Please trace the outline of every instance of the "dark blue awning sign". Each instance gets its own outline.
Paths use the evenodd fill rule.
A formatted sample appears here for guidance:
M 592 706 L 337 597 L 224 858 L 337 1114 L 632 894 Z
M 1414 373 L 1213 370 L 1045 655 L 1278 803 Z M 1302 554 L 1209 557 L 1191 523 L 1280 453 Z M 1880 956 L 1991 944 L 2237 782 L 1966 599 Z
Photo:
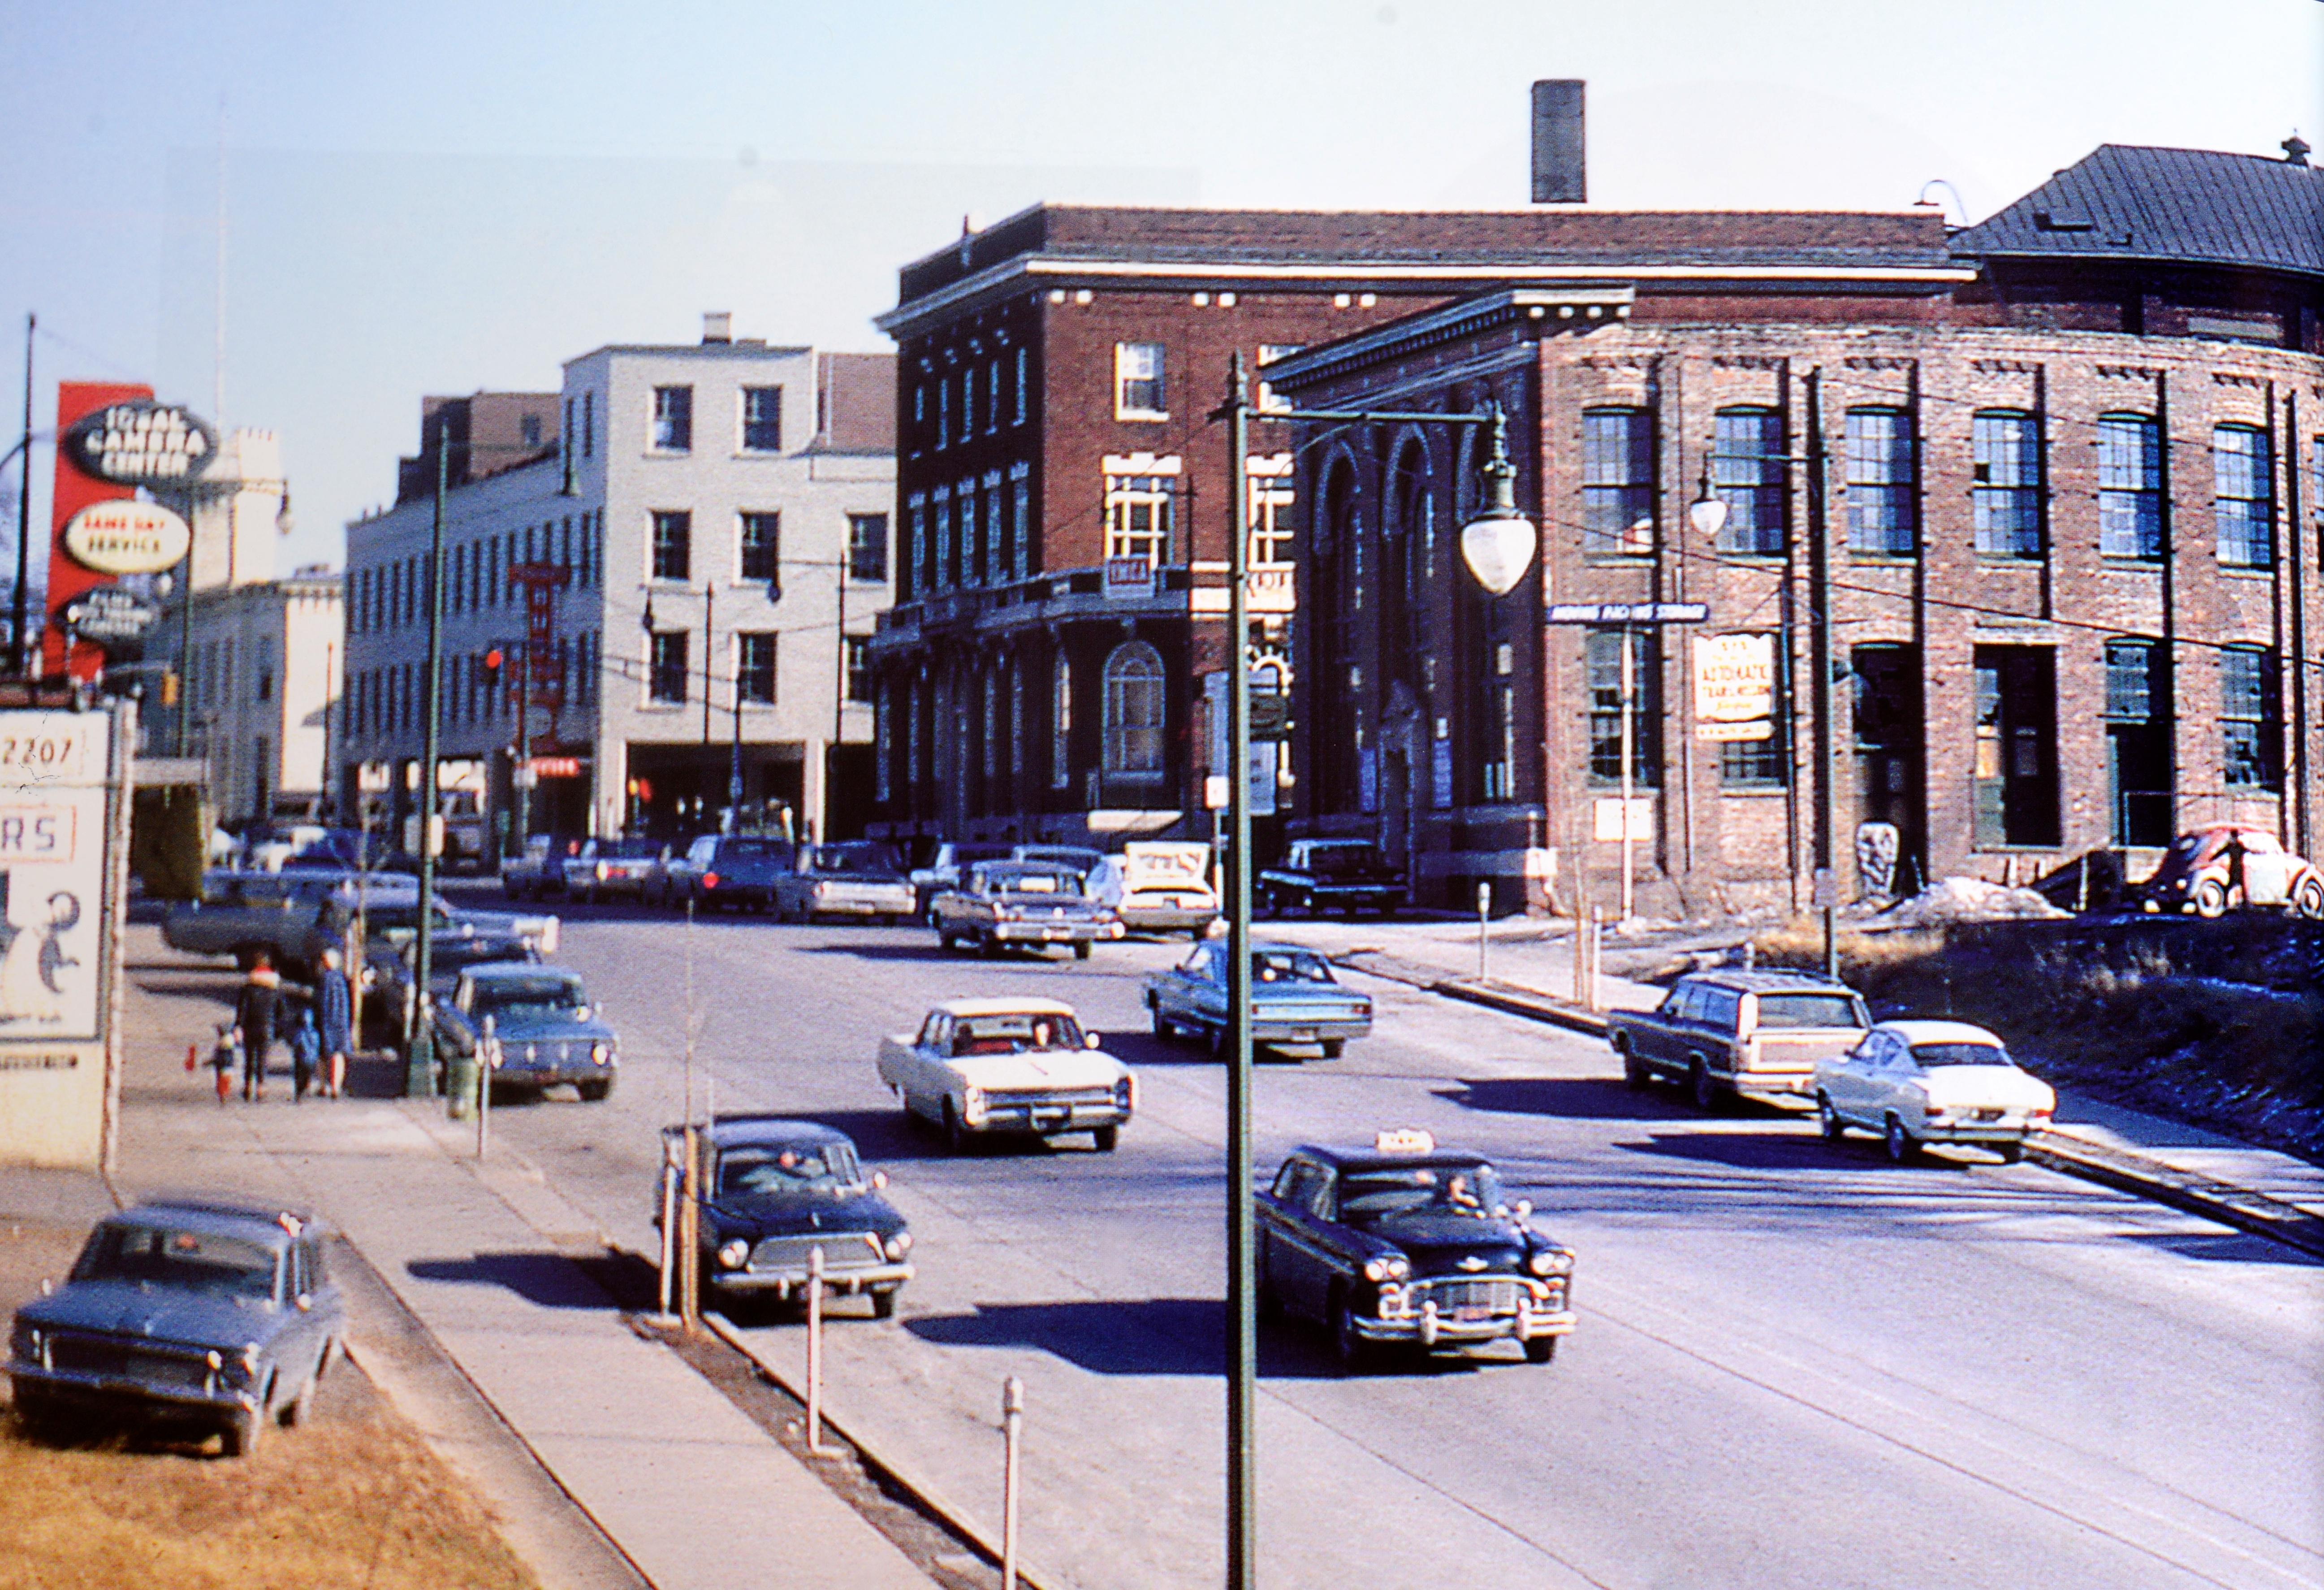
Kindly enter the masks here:
M 1553 604 L 1546 609 L 1545 621 L 1551 624 L 1693 624 L 1707 622 L 1710 614 L 1707 603 L 1603 603 Z

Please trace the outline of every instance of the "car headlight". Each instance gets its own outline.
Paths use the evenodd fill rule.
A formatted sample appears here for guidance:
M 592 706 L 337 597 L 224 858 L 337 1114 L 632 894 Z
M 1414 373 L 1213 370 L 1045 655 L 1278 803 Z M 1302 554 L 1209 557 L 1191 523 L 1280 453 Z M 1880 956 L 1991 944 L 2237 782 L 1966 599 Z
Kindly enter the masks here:
M 601 1066 L 610 1064 L 613 1058 L 613 1044 L 606 1042 L 599 1041 L 592 1044 L 590 1054 L 593 1063 Z
M 900 1262 L 909 1251 L 912 1245 L 912 1237 L 908 1232 L 899 1232 L 887 1238 L 883 1245 L 883 1252 L 890 1262 Z
M 1387 1255 L 1371 1259 L 1365 1263 L 1364 1273 L 1367 1280 L 1375 1282 L 1401 1280 L 1409 1274 L 1409 1262 L 1403 1255 Z
M 1127 1113 L 1133 1109 L 1135 1101 L 1135 1087 L 1133 1079 L 1127 1075 L 1117 1080 L 1113 1089 L 1115 1108 Z
M 722 1267 L 730 1271 L 742 1269 L 747 1262 L 750 1255 L 750 1244 L 738 1237 L 729 1241 L 718 1248 L 716 1256 Z
M 1528 1261 L 1528 1268 L 1535 1276 L 1544 1277 L 1567 1273 L 1572 1269 L 1573 1259 L 1572 1253 L 1561 1249 L 1542 1249 L 1535 1253 Z
M 18 1324 L 12 1332 L 11 1348 L 13 1356 L 21 1361 L 36 1362 L 41 1355 L 42 1334 L 38 1329 Z

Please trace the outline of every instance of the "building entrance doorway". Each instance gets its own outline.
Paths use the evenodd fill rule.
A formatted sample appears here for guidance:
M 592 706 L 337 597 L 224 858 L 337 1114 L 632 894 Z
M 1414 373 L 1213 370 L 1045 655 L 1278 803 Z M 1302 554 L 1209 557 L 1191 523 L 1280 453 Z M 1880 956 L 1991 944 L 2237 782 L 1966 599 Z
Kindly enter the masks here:
M 2173 832 L 2170 735 L 2171 689 L 2160 646 L 2143 641 L 2118 641 L 2107 642 L 2107 718 L 2111 839 L 2118 846 L 2158 846 L 2169 845 Z
M 1977 710 L 1973 762 L 1975 837 L 1978 847 L 2053 846 L 2060 843 L 2053 652 L 2043 647 L 1980 646 L 1973 651 Z
M 1858 771 L 1858 822 L 1891 824 L 1899 836 L 1893 888 L 1898 893 L 1916 892 L 1926 882 L 1923 724 L 1918 647 L 1899 643 L 1874 643 L 1854 647 L 1849 660 L 1855 684 L 1853 723 Z

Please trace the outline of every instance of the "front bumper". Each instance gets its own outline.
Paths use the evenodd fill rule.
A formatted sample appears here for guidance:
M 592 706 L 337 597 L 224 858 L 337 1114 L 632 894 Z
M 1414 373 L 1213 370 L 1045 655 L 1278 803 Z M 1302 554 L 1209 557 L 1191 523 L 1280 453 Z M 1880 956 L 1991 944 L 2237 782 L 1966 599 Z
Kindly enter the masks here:
M 114 1411 L 171 1417 L 229 1415 L 260 1406 L 253 1391 L 227 1384 L 222 1372 L 214 1376 L 215 1385 L 199 1388 L 155 1383 L 123 1376 L 88 1372 L 46 1369 L 16 1361 L 6 1369 L 21 1398 L 22 1388 L 33 1387 L 52 1399 Z
M 810 1277 L 804 1264 L 729 1271 L 715 1268 L 715 1258 L 705 1272 L 715 1290 L 736 1293 L 772 1293 L 785 1299 L 796 1291 L 803 1293 Z M 910 1262 L 893 1262 L 825 1271 L 824 1279 L 826 1289 L 852 1295 L 864 1291 L 899 1287 L 912 1279 L 916 1271 Z
M 491 1069 L 492 1079 L 497 1085 L 545 1087 L 565 1084 L 576 1085 L 613 1079 L 619 1074 L 617 1066 L 582 1064 L 529 1066 L 503 1064 Z
M 1060 1102 L 1009 1103 L 988 1105 L 982 1114 L 963 1123 L 973 1132 L 1004 1133 L 1060 1134 L 1128 1124 L 1133 1112 L 1116 1104 Z
M 1525 1341 L 1569 1334 L 1574 1327 L 1578 1317 L 1569 1305 L 1571 1282 L 1564 1277 L 1544 1281 L 1531 1278 L 1494 1277 L 1495 1281 L 1516 1281 L 1516 1306 L 1440 1307 L 1425 1285 L 1413 1287 L 1395 1312 L 1355 1316 L 1352 1322 L 1357 1335 L 1370 1341 L 1407 1343 L 1428 1348 L 1502 1340 Z M 1421 1296 L 1416 1304 L 1410 1300 L 1414 1293 Z
M 1093 920 L 1030 920 L 997 922 L 990 930 L 990 936 L 999 942 L 1016 944 L 1069 944 L 1095 943 L 1122 937 L 1121 923 Z
M 1207 927 L 1222 914 L 1216 907 L 1139 907 L 1125 905 L 1118 910 L 1121 924 L 1130 930 L 1160 932 L 1198 930 Z

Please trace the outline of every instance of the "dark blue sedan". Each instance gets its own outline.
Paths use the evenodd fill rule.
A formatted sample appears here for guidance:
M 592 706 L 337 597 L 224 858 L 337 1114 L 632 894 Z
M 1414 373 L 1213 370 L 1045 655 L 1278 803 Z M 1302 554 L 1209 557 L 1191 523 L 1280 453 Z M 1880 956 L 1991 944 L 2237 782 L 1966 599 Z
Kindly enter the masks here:
M 604 1100 L 611 1092 L 618 1069 L 618 1039 L 598 1006 L 592 1005 L 580 974 L 561 966 L 517 963 L 475 965 L 463 972 L 441 1023 L 450 1041 L 465 1051 L 484 1047 L 495 1092 L 524 1089 L 536 1094 L 558 1084 L 573 1084 L 584 1100 Z M 488 1020 L 493 1027 L 489 1043 L 484 1033 Z

